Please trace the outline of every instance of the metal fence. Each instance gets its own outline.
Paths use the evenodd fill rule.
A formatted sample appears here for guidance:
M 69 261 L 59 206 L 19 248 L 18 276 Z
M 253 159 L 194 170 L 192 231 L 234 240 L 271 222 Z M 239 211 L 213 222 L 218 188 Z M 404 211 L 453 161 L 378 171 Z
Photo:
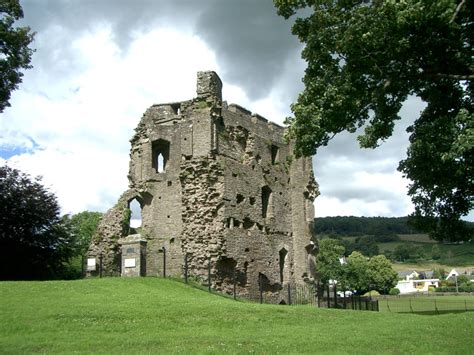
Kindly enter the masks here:
M 237 300 L 244 300 L 264 304 L 301 305 L 323 308 L 334 308 L 356 310 L 379 311 L 378 300 L 370 298 L 357 296 L 346 297 L 338 295 L 335 288 L 315 282 L 311 283 L 284 282 L 281 284 L 270 284 L 269 280 L 261 273 L 259 273 L 256 282 L 258 286 L 258 292 L 242 292 L 242 288 L 238 286 L 239 282 L 238 277 L 234 268 L 228 280 L 229 283 L 225 291 L 213 288 L 213 281 L 217 281 L 217 276 L 212 273 L 210 259 L 203 267 L 207 267 L 207 275 L 203 277 L 201 271 L 201 278 L 193 275 L 188 263 L 187 257 L 184 258 L 183 277 L 185 283 L 189 284 L 202 289 L 206 289 L 210 292 L 219 293 Z M 164 254 L 163 261 L 162 276 L 166 278 L 166 257 Z
M 291 282 L 286 282 L 281 285 L 272 285 L 264 275 L 260 273 L 255 281 L 258 286 L 258 292 L 242 292 L 243 287 L 239 287 L 238 276 L 234 268 L 231 276 L 228 281 L 226 291 L 214 288 L 214 281 L 218 280 L 218 277 L 212 273 L 211 266 L 211 262 L 206 263 L 207 273 L 206 277 L 193 275 L 188 265 L 187 259 L 185 257 L 183 272 L 183 281 L 187 284 L 232 298 L 236 300 L 243 300 L 265 304 L 297 305 L 318 306 L 317 295 L 317 291 L 315 285 Z M 164 266 L 162 276 L 166 277 L 166 269 Z
M 420 296 L 416 297 L 410 296 L 404 296 L 400 297 L 389 297 L 379 298 L 380 311 L 399 313 L 435 314 L 465 312 L 474 310 L 474 296 L 468 296 L 464 297 L 460 296 L 454 296 L 459 298 L 458 300 L 452 299 L 443 299 L 443 297 L 429 296 Z
M 435 314 L 474 311 L 474 295 L 461 297 L 457 299 L 444 299 L 443 294 L 439 293 L 432 295 L 388 296 L 366 297 L 350 295 L 338 291 L 335 285 L 323 285 L 318 282 L 312 283 L 305 283 L 285 282 L 281 284 L 271 285 L 266 277 L 260 273 L 257 279 L 258 291 L 249 293 L 241 291 L 246 288 L 238 285 L 239 281 L 234 268 L 226 289 L 218 289 L 214 287 L 218 275 L 213 275 L 211 268 L 212 264 L 209 259 L 202 267 L 200 276 L 193 275 L 188 265 L 187 257 L 185 257 L 183 271 L 184 282 L 193 286 L 234 299 L 271 304 L 294 305 L 303 305 L 324 308 L 332 308 L 354 310 L 379 311 L 383 312 L 404 313 Z M 162 271 L 160 276 L 168 278 L 167 271 L 166 251 L 163 247 Z M 103 262 L 101 254 L 98 263 L 98 276 L 103 277 Z M 207 276 L 202 274 L 202 269 L 207 269 Z

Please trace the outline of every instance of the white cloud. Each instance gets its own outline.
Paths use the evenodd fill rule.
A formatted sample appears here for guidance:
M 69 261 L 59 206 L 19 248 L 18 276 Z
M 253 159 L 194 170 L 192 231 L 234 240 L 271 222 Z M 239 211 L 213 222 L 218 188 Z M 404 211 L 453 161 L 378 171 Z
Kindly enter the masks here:
M 71 42 L 65 51 L 70 52 L 75 59 L 74 68 L 81 68 L 69 75 L 54 77 L 55 72 L 39 67 L 29 72 L 20 91 L 15 92 L 11 106 L 3 115 L 0 127 L 4 133 L 0 135 L 0 144 L 4 146 L 31 145 L 32 138 L 40 147 L 32 152 L 17 155 L 8 160 L 8 164 L 34 175 L 42 175 L 44 184 L 57 194 L 64 213 L 74 213 L 87 209 L 105 210 L 111 206 L 127 186 L 129 140 L 143 112 L 153 103 L 189 99 L 195 95 L 195 75 L 198 70 L 218 70 L 214 54 L 198 37 L 164 28 L 138 34 L 125 53 L 114 43 L 110 26 L 101 25 L 83 34 L 80 38 Z

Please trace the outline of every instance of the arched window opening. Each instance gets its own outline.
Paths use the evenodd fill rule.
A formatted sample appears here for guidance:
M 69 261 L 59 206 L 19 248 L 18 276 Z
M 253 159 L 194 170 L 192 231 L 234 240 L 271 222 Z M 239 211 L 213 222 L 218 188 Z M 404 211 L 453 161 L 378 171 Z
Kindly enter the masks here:
M 157 162 L 157 172 L 160 173 L 164 171 L 164 158 L 162 154 L 163 153 L 159 153 L 158 155 Z
M 129 204 L 129 208 L 131 212 L 130 217 L 130 234 L 134 234 L 139 232 L 138 230 L 142 225 L 142 209 L 141 205 L 137 199 L 136 198 L 132 200 L 131 200 Z
M 272 208 L 272 191 L 268 186 L 264 186 L 263 188 L 262 186 L 262 217 L 264 218 L 268 217 L 272 217 L 273 213 Z
M 170 142 L 160 139 L 153 142 L 152 145 L 152 166 L 157 173 L 161 173 L 165 171 L 169 160 Z
M 288 251 L 284 248 L 282 248 L 279 252 L 279 268 L 280 278 L 280 282 L 282 285 L 285 280 L 286 282 L 285 275 L 285 268 Z

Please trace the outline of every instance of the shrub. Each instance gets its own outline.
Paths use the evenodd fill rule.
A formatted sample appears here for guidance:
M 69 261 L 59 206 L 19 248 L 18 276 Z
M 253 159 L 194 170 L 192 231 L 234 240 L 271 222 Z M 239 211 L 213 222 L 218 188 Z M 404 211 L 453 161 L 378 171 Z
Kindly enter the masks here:
M 373 290 L 369 291 L 362 295 L 362 297 L 376 296 L 380 296 L 380 293 L 376 290 Z
M 398 295 L 400 294 L 400 290 L 399 289 L 395 287 L 396 288 L 391 288 L 389 292 L 389 295 Z
M 456 287 L 450 286 L 442 286 L 435 289 L 436 292 L 452 292 L 452 293 L 456 292 Z M 474 286 L 464 285 L 465 284 L 458 286 L 458 292 L 474 292 Z

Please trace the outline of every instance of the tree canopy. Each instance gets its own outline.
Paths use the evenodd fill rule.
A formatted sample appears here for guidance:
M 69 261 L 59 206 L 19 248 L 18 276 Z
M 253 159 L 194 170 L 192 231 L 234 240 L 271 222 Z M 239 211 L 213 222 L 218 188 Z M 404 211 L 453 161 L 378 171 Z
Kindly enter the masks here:
M 408 225 L 408 217 L 366 217 L 344 216 L 339 216 L 335 217 L 321 217 L 315 218 L 314 228 L 315 234 L 326 234 L 346 236 L 382 235 L 387 236 L 397 234 L 414 234 L 421 233 Z
M 98 212 L 84 211 L 79 213 L 66 217 L 70 226 L 72 232 L 74 236 L 78 255 L 85 255 L 89 246 L 91 239 L 93 235 L 96 231 L 99 223 L 102 217 L 102 213 Z
M 30 62 L 34 50 L 28 47 L 33 40 L 34 34 L 29 27 L 14 27 L 14 22 L 19 19 L 23 18 L 23 10 L 18 0 L 0 0 L 0 114 L 6 107 L 10 106 L 9 102 L 12 90 L 17 89 L 22 80 L 23 73 L 19 70 L 31 68 Z
M 341 280 L 342 270 L 342 266 L 340 260 L 344 253 L 344 248 L 339 241 L 332 239 L 323 239 L 319 241 L 319 251 L 316 257 L 316 265 L 318 273 L 321 275 L 321 280 L 325 285 L 331 280 Z
M 41 183 L 41 178 L 33 178 L 17 170 L 4 165 L 0 170 L 0 248 L 2 252 L 2 266 L 0 270 L 0 279 L 36 279 L 59 278 L 64 270 L 66 262 L 75 254 L 75 242 L 67 223 L 60 216 L 60 209 L 55 195 L 45 189 Z
M 348 290 L 355 291 L 359 294 L 363 294 L 368 291 L 375 290 L 385 294 L 397 284 L 397 274 L 393 269 L 389 260 L 384 255 L 377 255 L 370 258 L 357 251 L 353 251 L 345 260 L 341 258 L 345 253 L 345 249 L 338 240 L 327 238 L 319 241 L 319 252 L 316 259 L 316 263 L 321 282 L 327 285 L 331 279 L 337 281 L 337 288 L 341 291 Z
M 408 129 L 410 141 L 406 159 L 400 162 L 399 169 L 411 182 L 408 192 L 415 206 L 414 220 L 417 227 L 429 232 L 434 239 L 463 240 L 473 238 L 474 231 L 460 220 L 473 209 L 474 123 L 472 94 L 474 73 L 472 44 L 474 29 L 473 0 L 409 0 L 405 1 L 385 0 L 274 0 L 278 13 L 286 18 L 298 14 L 292 31 L 305 46 L 301 55 L 308 65 L 303 79 L 305 87 L 292 107 L 294 117 L 288 118 L 289 136 L 295 140 L 295 154 L 300 155 L 314 155 L 318 147 L 325 146 L 338 133 L 345 131 L 354 132 L 363 127 L 365 132 L 357 138 L 362 148 L 375 148 L 392 135 L 395 122 L 400 119 L 399 112 L 408 95 L 419 96 L 428 106 Z

